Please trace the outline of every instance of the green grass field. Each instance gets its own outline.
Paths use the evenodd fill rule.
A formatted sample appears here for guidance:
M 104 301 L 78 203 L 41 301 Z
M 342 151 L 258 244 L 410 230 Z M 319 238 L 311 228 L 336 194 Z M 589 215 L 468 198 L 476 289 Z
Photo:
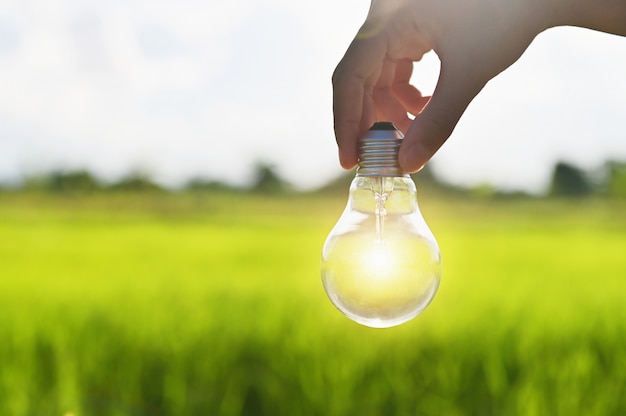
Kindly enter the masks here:
M 108 195 L 86 197 L 0 194 L 0 415 L 626 415 L 626 203 L 602 201 L 486 201 L 442 200 L 420 194 L 421 209 L 439 242 L 443 257 L 442 285 L 432 305 L 420 317 L 400 327 L 379 330 L 358 326 L 336 311 L 324 293 L 319 276 L 319 255 L 324 239 L 343 209 L 344 197 L 270 197 L 235 195 Z

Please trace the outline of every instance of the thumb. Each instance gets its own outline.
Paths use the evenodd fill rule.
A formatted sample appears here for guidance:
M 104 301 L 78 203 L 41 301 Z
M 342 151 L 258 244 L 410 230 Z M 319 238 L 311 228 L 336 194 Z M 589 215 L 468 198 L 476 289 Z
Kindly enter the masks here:
M 406 133 L 399 154 L 399 163 L 404 172 L 416 172 L 422 168 L 445 142 L 451 134 L 463 113 L 471 101 L 480 91 L 485 84 L 487 80 L 476 74 L 470 75 L 472 71 L 465 67 L 456 65 L 445 66 L 442 60 L 442 66 L 438 82 L 432 97 L 422 112 L 416 116 Z

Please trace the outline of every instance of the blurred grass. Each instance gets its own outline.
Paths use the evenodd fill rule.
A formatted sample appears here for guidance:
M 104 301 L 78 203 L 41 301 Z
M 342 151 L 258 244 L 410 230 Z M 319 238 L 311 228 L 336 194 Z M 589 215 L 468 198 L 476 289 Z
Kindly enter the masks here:
M 36 194 L 0 194 L 0 415 L 446 415 L 617 415 L 626 413 L 626 203 L 597 200 L 468 201 L 419 197 L 422 209 L 443 250 L 444 270 L 442 285 L 432 305 L 418 319 L 397 328 L 376 331 L 353 323 L 336 311 L 325 296 L 319 277 L 319 254 L 323 240 L 343 209 L 344 197 L 276 197 L 220 194 L 55 196 Z

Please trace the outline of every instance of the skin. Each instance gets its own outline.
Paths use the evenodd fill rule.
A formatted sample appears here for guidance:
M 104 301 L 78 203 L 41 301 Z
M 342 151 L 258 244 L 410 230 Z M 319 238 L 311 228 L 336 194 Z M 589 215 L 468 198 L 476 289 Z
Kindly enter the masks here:
M 419 171 L 450 136 L 456 124 L 471 101 L 491 79 L 514 63 L 523 53 L 537 35 L 548 28 L 563 25 L 578 26 L 626 36 L 626 0 L 373 0 L 366 20 L 333 73 L 333 103 L 335 131 L 341 166 L 351 170 L 357 163 L 357 140 L 376 121 L 393 121 L 405 135 L 399 156 L 400 165 L 405 172 Z M 432 97 L 424 97 L 410 81 L 414 63 L 431 49 L 437 54 L 441 62 L 439 79 Z

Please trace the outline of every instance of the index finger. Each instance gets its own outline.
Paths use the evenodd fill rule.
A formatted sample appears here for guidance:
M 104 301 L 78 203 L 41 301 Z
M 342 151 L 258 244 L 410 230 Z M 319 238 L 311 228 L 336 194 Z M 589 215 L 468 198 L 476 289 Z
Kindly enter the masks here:
M 386 53 L 386 43 L 381 36 L 363 38 L 358 36 L 353 41 L 333 73 L 332 81 L 333 85 L 333 106 L 335 135 L 339 150 L 340 163 L 346 169 L 350 169 L 355 166 L 358 160 L 357 151 L 357 144 L 359 136 L 377 120 L 372 95 L 372 90 L 380 74 Z

